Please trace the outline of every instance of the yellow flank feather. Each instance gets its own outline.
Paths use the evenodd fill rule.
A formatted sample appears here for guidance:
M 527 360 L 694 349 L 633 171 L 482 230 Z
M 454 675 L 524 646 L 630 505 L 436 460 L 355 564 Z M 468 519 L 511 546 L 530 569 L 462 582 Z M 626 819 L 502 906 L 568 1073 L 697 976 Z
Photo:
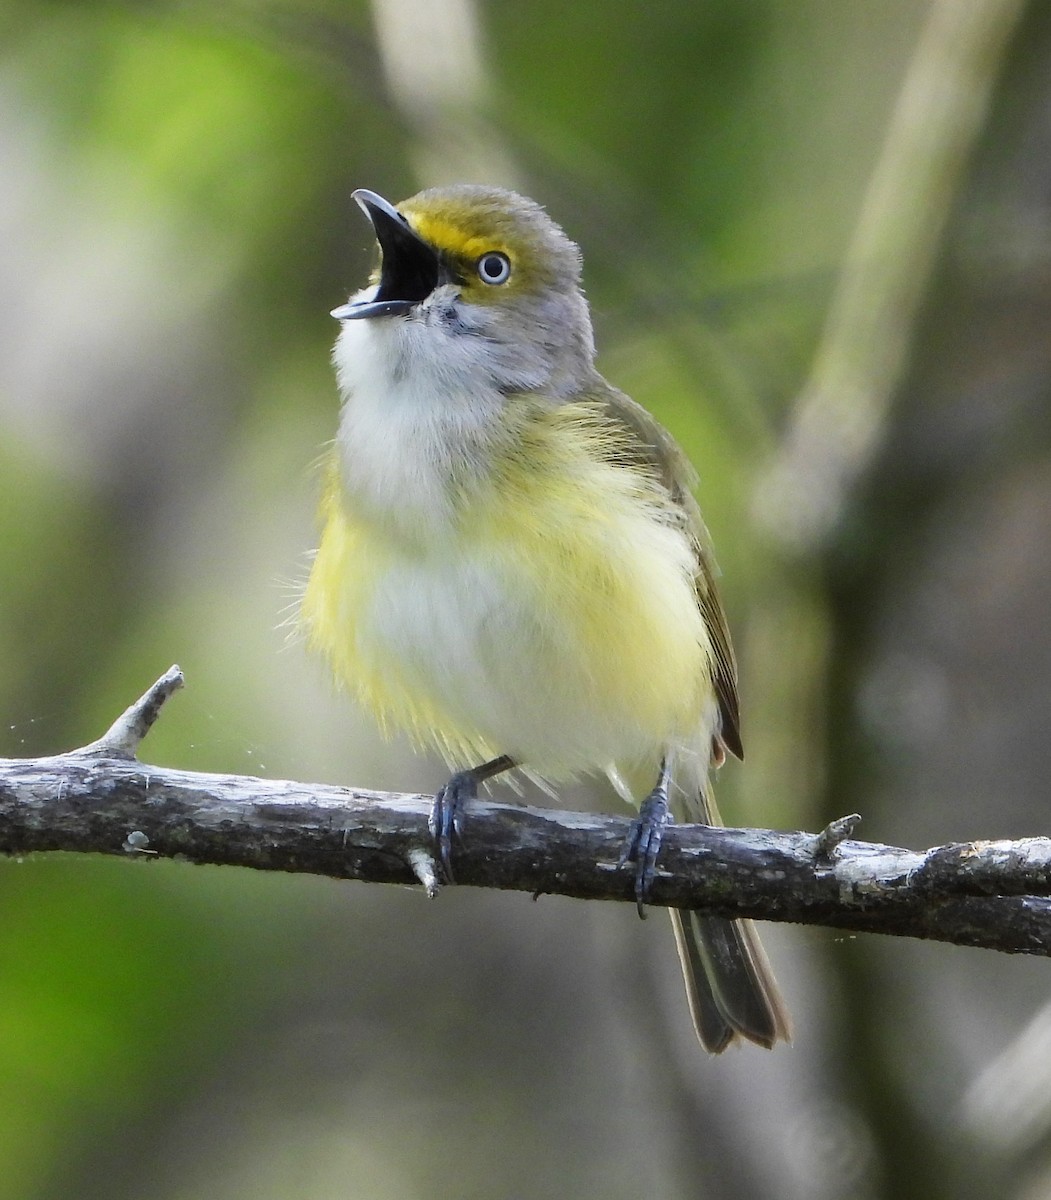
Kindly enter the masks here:
M 694 591 L 696 560 L 681 514 L 645 471 L 629 464 L 621 433 L 589 402 L 560 405 L 520 399 L 508 404 L 506 437 L 481 483 L 457 496 L 453 535 L 432 546 L 408 546 L 389 537 L 368 516 L 353 510 L 333 459 L 322 505 L 323 534 L 301 609 L 310 642 L 327 656 L 336 674 L 385 725 L 399 725 L 461 766 L 506 753 L 553 781 L 589 770 L 644 762 L 651 773 L 667 745 L 693 747 L 712 715 L 711 647 Z

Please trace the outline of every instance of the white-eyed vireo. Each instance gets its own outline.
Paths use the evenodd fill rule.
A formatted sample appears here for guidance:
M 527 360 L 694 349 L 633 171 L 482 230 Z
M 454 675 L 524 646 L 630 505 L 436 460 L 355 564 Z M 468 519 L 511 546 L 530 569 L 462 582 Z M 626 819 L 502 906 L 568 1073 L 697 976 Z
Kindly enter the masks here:
M 590 314 L 580 286 L 580 252 L 537 204 L 507 191 L 476 185 L 427 190 L 395 207 L 368 190 L 354 193 L 377 234 L 382 259 L 369 284 L 333 313 L 342 324 L 334 355 L 343 407 L 322 509 L 323 532 L 301 608 L 309 639 L 377 718 L 439 748 L 458 769 L 436 798 L 431 827 L 449 877 L 451 837 L 480 782 L 513 767 L 552 783 L 599 772 L 642 808 L 624 859 L 634 861 L 640 906 L 651 878 L 670 804 L 687 820 L 717 823 L 707 775 L 730 752 L 741 757 L 735 661 L 700 514 L 692 495 L 693 470 L 672 438 L 650 415 L 596 372 Z M 752 925 L 683 910 L 671 912 L 697 1033 L 706 1048 L 716 1053 L 743 1037 L 766 1047 L 790 1036 L 788 1014 Z

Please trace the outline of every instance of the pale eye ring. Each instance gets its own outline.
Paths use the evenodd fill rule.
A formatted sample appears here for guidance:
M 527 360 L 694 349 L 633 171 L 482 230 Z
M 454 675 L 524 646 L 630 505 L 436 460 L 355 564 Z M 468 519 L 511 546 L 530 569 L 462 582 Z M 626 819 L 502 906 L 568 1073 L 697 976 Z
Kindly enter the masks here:
M 509 279 L 511 272 L 511 264 L 508 256 L 498 251 L 491 251 L 482 255 L 478 260 L 476 266 L 477 272 L 481 280 L 490 285 L 499 285 L 504 283 Z

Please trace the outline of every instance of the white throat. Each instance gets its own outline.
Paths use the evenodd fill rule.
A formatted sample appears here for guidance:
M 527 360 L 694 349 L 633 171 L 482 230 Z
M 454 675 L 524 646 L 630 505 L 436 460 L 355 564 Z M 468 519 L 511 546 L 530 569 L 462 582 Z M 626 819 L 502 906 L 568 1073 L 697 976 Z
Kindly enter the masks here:
M 485 343 L 454 332 L 420 314 L 409 317 L 385 317 L 344 321 L 333 354 L 343 404 L 337 446 L 346 501 L 363 514 L 416 542 L 442 539 L 453 531 L 456 501 L 487 473 L 504 400 L 485 369 Z

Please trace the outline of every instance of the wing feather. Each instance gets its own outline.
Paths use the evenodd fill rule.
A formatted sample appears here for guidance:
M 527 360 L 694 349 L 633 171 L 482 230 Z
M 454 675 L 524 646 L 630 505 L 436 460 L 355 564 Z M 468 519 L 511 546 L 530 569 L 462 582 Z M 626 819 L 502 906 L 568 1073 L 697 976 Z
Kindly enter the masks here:
M 726 749 L 742 760 L 744 755 L 740 727 L 737 665 L 725 613 L 716 584 L 716 568 L 709 535 L 692 491 L 697 481 L 696 473 L 686 456 L 669 432 L 642 406 L 601 379 L 595 390 L 608 418 L 628 432 L 630 449 L 636 453 L 635 464 L 645 466 L 656 475 L 682 513 L 695 548 L 697 567 L 695 579 L 697 601 L 707 626 L 713 650 L 713 683 L 718 702 L 721 722 L 719 735 Z

